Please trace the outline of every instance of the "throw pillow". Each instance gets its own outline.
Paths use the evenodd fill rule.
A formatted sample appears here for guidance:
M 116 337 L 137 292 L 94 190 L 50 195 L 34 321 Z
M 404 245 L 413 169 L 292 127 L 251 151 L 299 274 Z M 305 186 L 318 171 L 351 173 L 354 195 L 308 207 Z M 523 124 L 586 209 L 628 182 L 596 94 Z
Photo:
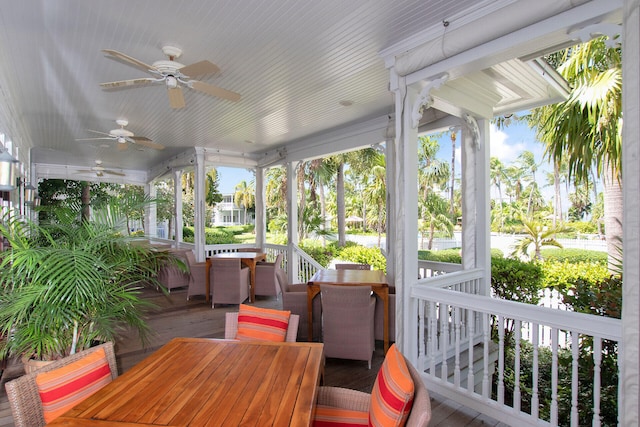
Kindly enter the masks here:
M 413 403 L 414 391 L 414 384 L 403 356 L 394 343 L 389 349 L 377 376 L 371 395 L 371 401 L 369 415 L 369 425 L 377 427 L 404 426 Z
M 241 304 L 239 309 L 238 318 L 238 327 L 236 339 L 241 340 L 254 340 L 284 342 L 285 340 L 291 311 L 285 311 L 263 308 Z
M 43 407 L 45 421 L 48 423 L 64 413 L 94 393 L 112 380 L 112 375 L 104 349 L 100 348 L 82 358 L 63 367 L 36 375 L 36 382 Z
M 347 427 L 368 426 L 368 413 L 364 412 L 345 409 L 327 406 L 317 405 L 313 425 L 313 427 Z

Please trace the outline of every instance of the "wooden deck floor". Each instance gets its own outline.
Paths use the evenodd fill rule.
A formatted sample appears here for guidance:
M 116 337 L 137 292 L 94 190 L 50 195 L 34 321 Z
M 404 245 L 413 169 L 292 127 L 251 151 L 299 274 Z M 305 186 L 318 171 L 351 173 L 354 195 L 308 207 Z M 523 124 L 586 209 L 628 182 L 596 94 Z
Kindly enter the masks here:
M 179 289 L 171 292 L 169 296 L 153 291 L 146 291 L 144 296 L 157 304 L 159 308 L 149 315 L 149 324 L 155 333 L 146 347 L 142 346 L 137 336 L 133 334 L 125 335 L 116 342 L 116 349 L 119 372 L 123 373 L 174 337 L 197 337 L 224 338 L 224 314 L 228 311 L 237 311 L 237 306 L 230 306 L 212 309 L 205 303 L 203 298 L 186 301 L 186 290 Z M 325 370 L 325 384 L 350 388 L 370 393 L 378 370 L 383 360 L 382 342 L 378 342 L 370 371 L 366 362 L 343 360 L 327 358 Z M 430 426 L 501 426 L 505 425 L 482 415 L 434 393 L 431 394 L 433 415 Z M 0 391 L 0 427 L 14 425 L 3 385 Z M 2 377 L 2 383 L 23 374 L 20 362 L 10 362 Z M 255 303 L 262 307 L 281 308 L 281 302 L 273 298 L 261 298 Z

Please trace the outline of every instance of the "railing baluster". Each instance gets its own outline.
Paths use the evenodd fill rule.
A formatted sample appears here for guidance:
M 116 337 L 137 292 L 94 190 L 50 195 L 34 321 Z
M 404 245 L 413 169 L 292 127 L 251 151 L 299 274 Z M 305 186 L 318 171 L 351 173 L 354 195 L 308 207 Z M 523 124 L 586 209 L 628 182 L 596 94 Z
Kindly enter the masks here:
M 446 382 L 448 378 L 447 351 L 449 344 L 449 321 L 448 304 L 440 304 L 440 348 L 442 360 L 441 363 L 441 379 Z
M 484 399 L 489 399 L 490 395 L 489 368 L 489 351 L 490 333 L 491 327 L 488 313 L 482 313 L 483 323 L 483 370 L 482 391 L 482 395 Z
M 536 323 L 531 324 L 532 336 L 533 351 L 532 382 L 532 387 L 531 414 L 534 420 L 538 420 L 539 416 L 539 360 L 538 356 L 539 336 L 539 330 L 540 326 Z
M 475 326 L 475 311 L 469 310 L 467 314 L 468 316 L 468 366 L 467 385 L 467 389 L 470 393 L 474 392 L 475 388 L 474 367 L 474 348 Z
M 460 315 L 460 308 L 456 307 L 453 309 L 454 331 L 455 350 L 454 375 L 454 384 L 456 387 L 460 387 L 460 341 L 461 337 L 460 330 L 461 326 Z
M 551 328 L 550 332 L 551 336 L 552 356 L 552 370 L 551 374 L 552 388 L 551 404 L 550 421 L 552 425 L 558 425 L 558 332 L 557 328 Z
M 425 355 L 425 348 L 427 344 L 425 334 L 425 329 L 426 303 L 420 302 L 416 305 L 418 305 L 418 356 L 419 360 L 423 359 Z M 428 332 L 426 335 L 429 336 Z
M 593 393 L 593 416 L 592 427 L 600 427 L 601 423 L 600 416 L 600 401 L 601 395 L 600 391 L 601 387 L 601 374 L 602 352 L 602 338 L 593 337 L 593 356 L 594 364 Z
M 571 343 L 572 361 L 571 384 L 571 426 L 578 426 L 579 422 L 578 411 L 578 368 L 579 346 L 578 342 L 579 338 L 577 332 L 571 332 Z
M 497 396 L 498 396 L 497 400 L 500 405 L 504 404 L 504 368 L 505 370 L 504 361 L 504 354 L 505 350 L 504 341 L 504 329 L 505 325 L 504 322 L 505 320 L 503 316 L 498 316 L 498 322 L 497 322 L 499 342 L 498 359 L 498 373 Z
M 428 357 L 430 362 L 429 366 L 431 375 L 435 376 L 437 336 L 437 310 L 435 301 L 429 301 L 429 319 L 428 348 L 429 352 Z
M 521 398 L 520 375 L 521 336 L 521 320 L 515 320 L 514 330 L 515 332 L 515 347 L 514 376 L 514 386 L 513 407 L 515 411 L 519 412 L 521 405 Z

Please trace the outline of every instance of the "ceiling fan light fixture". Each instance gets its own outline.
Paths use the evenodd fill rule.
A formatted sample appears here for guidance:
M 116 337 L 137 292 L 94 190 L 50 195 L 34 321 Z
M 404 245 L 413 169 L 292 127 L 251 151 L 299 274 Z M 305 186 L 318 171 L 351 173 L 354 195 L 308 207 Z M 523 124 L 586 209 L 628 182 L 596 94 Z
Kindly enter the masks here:
M 121 136 L 117 138 L 117 142 L 121 144 L 122 144 L 126 143 L 126 139 L 123 137 Z
M 178 85 L 178 81 L 176 77 L 169 75 L 166 79 L 166 83 L 167 87 L 172 89 L 177 87 Z

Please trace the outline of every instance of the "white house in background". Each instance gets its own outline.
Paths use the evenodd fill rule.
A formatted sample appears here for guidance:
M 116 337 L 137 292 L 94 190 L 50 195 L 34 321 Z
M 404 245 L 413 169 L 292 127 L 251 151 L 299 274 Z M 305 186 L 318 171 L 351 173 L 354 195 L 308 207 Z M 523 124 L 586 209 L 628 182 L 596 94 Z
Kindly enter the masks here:
M 219 203 L 214 207 L 213 214 L 213 226 L 229 226 L 236 225 L 253 224 L 255 220 L 253 212 L 247 212 L 247 221 L 245 221 L 245 212 L 244 208 L 235 204 L 234 199 L 234 194 L 223 194 L 223 201 Z

